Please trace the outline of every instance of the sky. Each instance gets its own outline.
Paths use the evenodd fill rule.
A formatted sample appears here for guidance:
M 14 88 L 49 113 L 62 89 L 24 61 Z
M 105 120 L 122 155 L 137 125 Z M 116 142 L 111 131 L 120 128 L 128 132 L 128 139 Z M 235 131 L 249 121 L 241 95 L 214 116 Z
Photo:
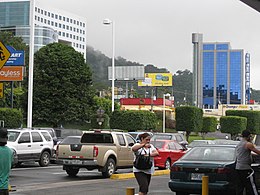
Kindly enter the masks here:
M 251 87 L 260 91 L 260 13 L 238 0 L 78 0 L 72 1 L 66 0 L 35 0 L 54 8 L 64 10 L 86 18 L 87 34 L 87 44 L 97 50 L 110 57 L 112 56 L 112 27 L 103 25 L 103 20 L 107 18 L 113 21 L 115 25 L 115 57 L 120 56 L 130 61 L 140 63 L 145 65 L 152 64 L 160 68 L 167 68 L 173 75 L 178 70 L 183 70 L 187 69 L 192 71 L 192 54 L 193 50 L 192 39 L 192 33 L 203 33 L 203 42 L 230 42 L 232 49 L 244 49 L 244 52 L 250 53 L 251 59 Z

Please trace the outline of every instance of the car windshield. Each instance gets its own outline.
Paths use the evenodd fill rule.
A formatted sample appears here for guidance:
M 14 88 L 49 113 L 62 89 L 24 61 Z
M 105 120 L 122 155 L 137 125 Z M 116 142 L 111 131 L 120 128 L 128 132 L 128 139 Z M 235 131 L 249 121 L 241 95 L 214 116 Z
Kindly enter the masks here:
M 152 141 L 151 144 L 155 146 L 153 147 L 159 148 L 163 148 L 164 142 L 162 141 Z
M 172 135 L 154 135 L 153 139 L 156 140 L 156 139 L 165 140 L 171 140 L 172 139 Z
M 15 142 L 16 141 L 18 136 L 19 136 L 20 132 L 12 131 L 8 131 L 8 141 L 13 142 Z
M 235 148 L 231 147 L 196 147 L 192 149 L 182 157 L 182 160 L 189 161 L 234 161 L 235 159 Z
M 71 137 L 69 136 L 65 138 L 61 143 L 62 144 L 76 144 L 80 143 L 80 141 L 81 137 Z

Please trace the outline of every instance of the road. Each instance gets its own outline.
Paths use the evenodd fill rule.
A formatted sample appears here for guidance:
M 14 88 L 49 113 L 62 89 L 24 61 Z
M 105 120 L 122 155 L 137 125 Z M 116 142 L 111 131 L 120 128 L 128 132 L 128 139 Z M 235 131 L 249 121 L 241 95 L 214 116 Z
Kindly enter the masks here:
M 126 187 L 135 187 L 135 193 L 138 193 L 138 186 L 135 179 L 125 179 L 121 180 L 107 179 L 102 178 L 101 173 L 95 170 L 91 171 L 87 171 L 86 169 L 82 169 L 79 173 L 77 177 L 73 178 L 68 177 L 64 170 L 63 171 L 61 166 L 54 165 L 47 167 L 40 167 L 36 165 L 32 165 L 28 166 L 25 166 L 21 168 L 13 168 L 10 177 L 10 183 L 15 186 L 16 191 L 9 194 L 16 195 L 73 195 L 71 194 L 80 195 L 122 195 L 126 194 Z M 168 187 L 169 175 L 164 175 L 160 176 L 153 176 L 150 186 L 150 190 L 149 195 L 174 195 L 175 193 L 171 192 Z M 131 172 L 131 169 L 118 170 L 119 173 L 127 173 Z

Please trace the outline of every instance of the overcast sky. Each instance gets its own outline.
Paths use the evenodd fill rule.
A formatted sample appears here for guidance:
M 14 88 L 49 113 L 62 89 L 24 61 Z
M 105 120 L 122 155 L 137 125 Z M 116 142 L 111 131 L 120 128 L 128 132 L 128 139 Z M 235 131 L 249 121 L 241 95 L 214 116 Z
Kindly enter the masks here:
M 178 70 L 188 69 L 192 72 L 192 47 L 191 36 L 193 32 L 202 33 L 204 42 L 230 42 L 232 49 L 243 49 L 251 54 L 251 87 L 260 91 L 260 13 L 254 10 L 238 0 L 73 0 L 35 0 L 55 8 L 62 9 L 86 18 L 87 30 L 87 44 L 100 51 L 111 58 L 112 54 L 112 42 L 111 27 L 102 25 L 103 19 L 108 18 L 115 22 L 116 49 L 115 54 L 131 61 L 141 63 L 145 65 L 152 64 L 161 68 L 165 67 L 174 74 Z

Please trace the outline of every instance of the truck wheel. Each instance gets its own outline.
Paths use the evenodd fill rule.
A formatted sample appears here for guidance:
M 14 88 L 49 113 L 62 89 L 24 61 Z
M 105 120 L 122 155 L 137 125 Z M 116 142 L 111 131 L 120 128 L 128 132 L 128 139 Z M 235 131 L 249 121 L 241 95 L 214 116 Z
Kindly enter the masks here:
M 69 176 L 70 177 L 74 177 L 78 174 L 79 170 L 80 169 L 67 169 L 66 171 Z
M 39 161 L 39 165 L 42 167 L 48 166 L 50 163 L 50 156 L 49 152 L 45 151 L 41 154 L 41 156 Z
M 102 172 L 103 177 L 108 178 L 113 174 L 114 174 L 115 170 L 116 170 L 115 163 L 114 159 L 110 158 L 109 158 L 106 163 L 105 168 L 104 166 L 104 170 L 106 171 Z

